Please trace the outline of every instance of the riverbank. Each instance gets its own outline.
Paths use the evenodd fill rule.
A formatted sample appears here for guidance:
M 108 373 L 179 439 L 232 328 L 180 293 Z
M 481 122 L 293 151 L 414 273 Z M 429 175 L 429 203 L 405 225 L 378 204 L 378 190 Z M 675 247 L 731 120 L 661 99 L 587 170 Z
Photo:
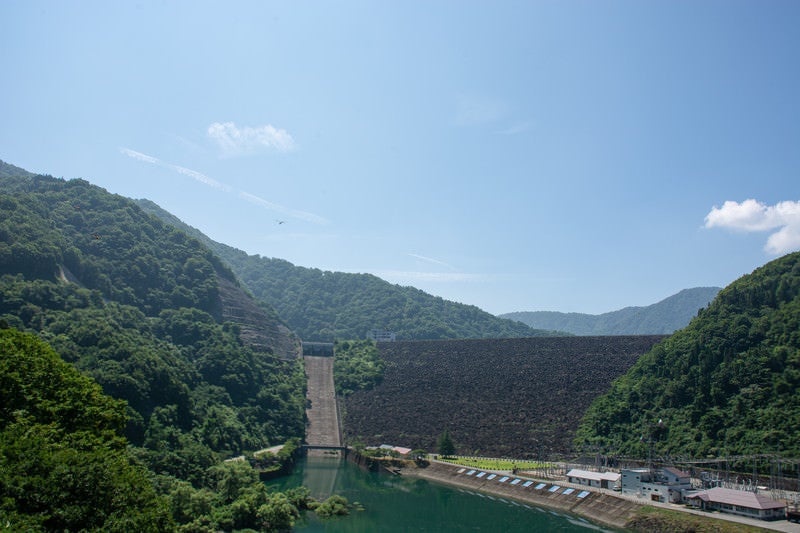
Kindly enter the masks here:
M 366 532 L 399 533 L 419 532 L 460 533 L 467 531 L 501 531 L 505 533 L 529 533 L 533 531 L 558 531 L 564 533 L 587 533 L 587 528 L 612 529 L 601 527 L 568 513 L 549 511 L 544 507 L 534 507 L 514 500 L 462 489 L 444 483 L 432 482 L 409 476 L 370 471 L 349 460 L 331 458 L 307 457 L 300 460 L 292 474 L 267 483 L 271 490 L 284 491 L 300 486 L 306 486 L 317 500 L 339 493 L 359 508 L 347 517 L 330 521 L 319 521 L 312 514 L 297 523 L 296 530 L 303 533 L 362 533 Z
M 590 521 L 622 529 L 628 528 L 641 531 L 654 531 L 652 520 L 660 520 L 658 513 L 650 513 L 648 520 L 642 520 L 643 511 L 648 507 L 653 508 L 648 502 L 639 502 L 595 489 L 589 489 L 556 481 L 540 481 L 507 473 L 493 472 L 468 468 L 434 461 L 424 468 L 408 466 L 401 470 L 402 475 L 424 479 L 482 493 L 506 498 L 540 507 L 553 509 L 579 516 Z M 708 531 L 800 531 L 800 526 L 786 522 L 763 522 L 725 515 L 710 516 L 706 513 L 691 513 L 682 509 L 668 509 L 687 517 L 691 515 L 709 525 Z M 690 525 L 687 520 L 687 531 L 703 531 L 694 524 Z M 636 523 L 648 525 L 643 529 L 636 527 Z
M 481 471 L 438 462 L 432 462 L 425 468 L 406 467 L 401 470 L 401 475 L 425 479 L 466 489 L 508 498 L 535 506 L 554 509 L 570 513 L 592 521 L 622 529 L 636 514 L 640 506 L 636 503 L 596 492 L 574 489 L 570 490 L 549 482 L 540 482 L 512 475 Z

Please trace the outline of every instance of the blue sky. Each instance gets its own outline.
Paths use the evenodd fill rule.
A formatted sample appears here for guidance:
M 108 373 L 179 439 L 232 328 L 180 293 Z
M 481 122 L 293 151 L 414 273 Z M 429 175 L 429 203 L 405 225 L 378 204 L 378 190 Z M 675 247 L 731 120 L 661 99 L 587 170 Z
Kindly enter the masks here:
M 123 196 L 151 199 L 210 237 L 251 253 L 327 270 L 373 273 L 387 280 L 497 313 L 531 310 L 600 312 L 653 303 L 687 287 L 725 285 L 800 244 L 800 3 L 792 1 L 561 1 L 201 2 L 191 1 L 89 2 L 0 1 L 0 81 L 0 159 L 32 171 L 87 180 Z

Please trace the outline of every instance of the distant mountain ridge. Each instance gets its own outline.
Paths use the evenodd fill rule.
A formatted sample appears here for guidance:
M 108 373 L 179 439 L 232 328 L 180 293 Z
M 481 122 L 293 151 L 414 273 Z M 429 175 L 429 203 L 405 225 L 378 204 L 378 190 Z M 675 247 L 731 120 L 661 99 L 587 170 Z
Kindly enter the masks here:
M 683 290 L 657 303 L 642 307 L 627 307 L 619 310 L 596 315 L 579 313 L 567 313 L 546 311 L 528 312 L 515 312 L 498 315 L 499 317 L 520 321 L 534 328 L 565 331 L 577 335 L 634 335 L 669 334 L 686 326 L 699 310 L 707 306 L 722 288 L 716 287 L 697 287 Z
M 272 306 L 292 330 L 306 341 L 332 341 L 336 339 L 362 339 L 374 328 L 393 331 L 399 340 L 430 340 L 484 338 L 514 338 L 561 335 L 566 333 L 532 328 L 520 322 L 497 317 L 474 306 L 448 301 L 415 288 L 394 285 L 373 275 L 326 271 L 298 266 L 281 259 L 257 256 L 214 241 L 148 200 L 137 200 L 141 208 L 198 239 L 227 263 L 239 279 L 256 297 Z

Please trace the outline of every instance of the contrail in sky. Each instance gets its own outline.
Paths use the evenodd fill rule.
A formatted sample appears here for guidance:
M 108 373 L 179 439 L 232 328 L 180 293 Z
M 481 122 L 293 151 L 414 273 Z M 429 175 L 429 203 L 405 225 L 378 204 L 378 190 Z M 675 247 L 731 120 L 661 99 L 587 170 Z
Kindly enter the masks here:
M 245 191 L 237 191 L 230 186 L 194 170 L 177 165 L 165 162 L 155 157 L 124 147 L 119 152 L 129 157 L 136 160 L 169 169 L 182 175 L 189 177 L 202 184 L 229 193 L 236 192 L 239 198 L 248 202 L 292 218 L 322 225 L 330 223 L 324 217 L 311 213 L 294 209 L 271 202 Z
M 296 210 L 270 202 L 250 193 L 241 190 L 238 194 L 239 197 L 249 202 L 283 214 L 290 217 L 318 224 L 326 224 L 330 222 L 328 220 L 318 215 L 312 213 Z
M 412 253 L 408 253 L 409 256 L 419 259 L 426 262 L 446 267 L 454 271 L 459 270 L 454 267 L 446 262 L 420 255 Z

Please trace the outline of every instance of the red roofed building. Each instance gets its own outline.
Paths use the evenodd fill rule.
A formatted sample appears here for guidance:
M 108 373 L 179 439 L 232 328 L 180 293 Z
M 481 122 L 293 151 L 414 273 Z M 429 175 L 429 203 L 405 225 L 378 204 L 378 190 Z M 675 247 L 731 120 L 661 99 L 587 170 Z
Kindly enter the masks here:
M 733 514 L 766 520 L 777 520 L 786 518 L 786 502 L 778 501 L 761 494 L 745 491 L 717 487 L 686 495 L 686 500 L 689 504 L 704 510 L 715 510 L 725 513 Z

